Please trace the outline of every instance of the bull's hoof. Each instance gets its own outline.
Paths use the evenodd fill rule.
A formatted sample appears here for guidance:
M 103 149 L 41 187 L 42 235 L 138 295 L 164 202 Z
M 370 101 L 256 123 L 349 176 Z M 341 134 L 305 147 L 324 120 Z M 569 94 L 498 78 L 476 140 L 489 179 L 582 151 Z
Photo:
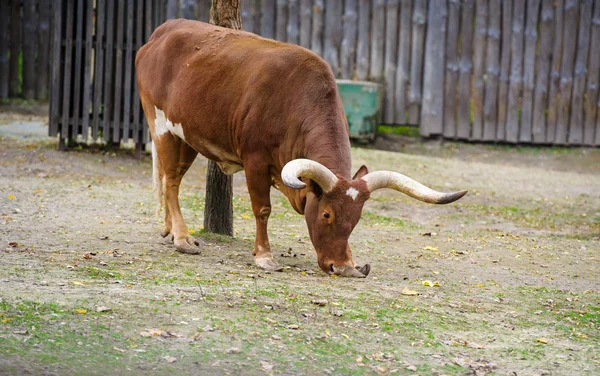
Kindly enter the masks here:
M 199 254 L 201 250 L 197 247 L 200 243 L 191 236 L 188 236 L 182 239 L 178 239 L 174 240 L 174 244 L 178 252 L 188 254 Z
M 165 229 L 160 233 L 162 234 L 160 234 L 162 238 L 166 238 L 171 233 L 170 230 L 166 229 Z
M 284 267 L 280 266 L 270 255 L 267 257 L 255 258 L 255 262 L 258 267 L 265 270 L 270 271 L 282 271 Z

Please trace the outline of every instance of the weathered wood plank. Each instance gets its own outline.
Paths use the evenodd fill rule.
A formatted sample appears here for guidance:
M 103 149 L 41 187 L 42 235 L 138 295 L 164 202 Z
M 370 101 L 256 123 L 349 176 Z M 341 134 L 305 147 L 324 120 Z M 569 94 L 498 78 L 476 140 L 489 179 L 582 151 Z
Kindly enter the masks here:
M 519 108 L 520 96 L 522 85 L 522 67 L 523 55 L 524 33 L 525 0 L 515 0 L 513 3 L 513 15 L 511 41 L 511 71 L 508 98 L 508 108 L 506 130 L 506 141 L 514 143 L 518 141 L 519 129 Z
M 261 22 L 260 35 L 266 38 L 274 39 L 275 35 L 275 18 L 276 0 L 262 0 L 261 7 L 262 18 Z
M 19 81 L 20 74 L 19 73 L 19 58 L 21 49 L 22 33 L 21 17 L 20 12 L 20 1 L 11 1 L 10 18 L 11 16 L 10 25 L 10 49 L 9 72 L 9 96 L 14 97 L 18 96 L 20 94 Z
M 50 68 L 49 58 L 50 56 L 50 13 L 51 7 L 50 0 L 39 0 L 38 11 L 39 9 L 38 26 L 38 47 L 37 54 L 38 54 L 36 94 L 36 99 L 47 100 L 48 98 L 48 75 Z
M 310 48 L 311 36 L 312 12 L 313 0 L 301 0 L 300 9 L 300 45 L 305 48 Z
M 254 12 L 254 0 L 241 0 L 241 12 L 242 24 L 243 30 L 250 32 L 254 32 L 254 21 L 255 17 Z
M 9 76 L 9 55 L 10 27 L 9 29 L 10 21 L 10 11 L 9 2 L 5 1 L 0 1 L 0 24 L 5 26 L 0 28 L 0 98 L 7 98 L 9 94 L 8 86 Z
M 426 42 L 423 91 L 423 100 L 421 118 L 420 132 L 421 136 L 440 135 L 443 133 L 443 102 L 444 82 L 446 21 L 447 15 L 447 4 L 445 0 L 431 0 L 428 15 L 428 29 Z
M 179 0 L 165 0 L 166 4 L 166 18 L 169 19 L 173 19 L 178 18 L 179 12 Z
M 502 22 L 501 57 L 499 81 L 498 100 L 498 110 L 496 130 L 496 139 L 499 141 L 505 140 L 505 136 L 507 113 L 507 107 L 509 83 L 509 78 L 511 59 L 512 10 L 512 0 L 504 0 L 502 3 Z
M 483 115 L 484 119 L 483 140 L 488 141 L 492 141 L 496 139 L 498 90 L 500 49 L 500 44 L 501 6 L 501 0 L 489 0 L 488 32 L 486 61 L 487 69 L 487 79 L 485 87 L 485 93 Z
M 472 54 L 473 50 L 473 32 L 474 0 L 464 0 L 462 4 L 460 29 L 461 45 L 459 69 L 458 98 L 457 131 L 457 138 L 462 139 L 469 139 L 471 132 L 471 123 L 470 118 L 471 104 L 470 106 L 471 90 Z
M 597 116 L 600 122 L 600 117 L 597 113 L 597 108 L 598 90 L 600 70 L 600 5 L 597 1 L 594 6 L 594 10 L 591 31 L 591 35 L 588 76 L 586 91 L 584 99 L 584 111 L 585 115 L 584 126 L 584 134 L 583 143 L 586 145 L 594 145 L 594 121 Z M 600 138 L 600 134 L 596 136 Z
M 288 9 L 288 0 L 277 0 L 276 19 L 276 24 L 275 39 L 280 40 L 278 41 L 286 42 L 287 38 Z
M 585 89 L 589 46 L 591 31 L 592 0 L 581 0 L 579 3 L 579 29 L 577 41 L 577 48 L 574 73 L 574 81 L 570 111 L 571 115 L 569 123 L 570 123 L 568 137 L 569 144 L 576 145 L 581 145 L 583 141 L 583 98 Z
M 114 85 L 112 131 L 113 136 L 112 141 L 117 144 L 121 141 L 121 126 L 123 94 L 123 70 L 124 66 L 123 62 L 124 58 L 123 53 L 124 45 L 124 23 L 125 17 L 124 1 L 118 1 L 117 14 L 117 23 L 116 27 L 117 31 L 114 43 L 115 47 L 115 57 L 114 76 L 115 80 Z
M 525 50 L 524 59 L 523 82 L 523 95 L 520 126 L 519 131 L 519 141 L 527 143 L 532 141 L 533 96 L 535 80 L 535 61 L 538 35 L 537 31 L 538 25 L 538 17 L 540 6 L 540 0 L 529 0 L 527 6 L 527 19 L 525 33 Z
M 573 73 L 577 43 L 575 43 L 577 36 L 578 0 L 566 0 L 564 8 L 564 18 L 563 39 L 565 42 L 563 46 L 561 66 L 561 75 L 559 89 L 559 108 L 554 144 L 566 144 L 568 139 L 569 121 L 569 112 L 571 103 L 573 83 Z
M 75 3 L 76 7 L 75 32 L 73 39 L 75 54 L 75 65 L 73 81 L 73 92 L 68 94 L 72 102 L 73 114 L 71 124 L 70 123 L 72 137 L 75 139 L 79 133 L 80 114 L 80 110 L 82 103 L 82 97 L 81 93 L 82 89 L 82 68 L 83 46 L 83 33 L 84 11 L 85 1 L 79 1 Z
M 73 28 L 74 24 L 73 22 L 75 3 L 74 5 L 74 0 L 67 0 L 66 4 L 65 37 L 65 49 L 64 70 L 62 92 L 63 98 L 62 102 L 63 106 L 62 111 L 62 120 L 60 130 L 60 139 L 64 140 L 71 137 L 69 126 L 71 111 L 71 79 L 72 56 L 73 38 Z
M 313 10 L 312 33 L 311 50 L 317 54 L 322 56 L 323 50 L 323 45 L 324 11 L 324 0 L 315 0 L 314 3 Z
M 92 116 L 93 114 L 92 131 L 91 135 L 95 141 L 98 137 L 102 99 L 104 76 L 104 47 L 103 43 L 105 24 L 106 0 L 97 0 L 96 5 L 96 25 L 95 36 L 94 59 L 93 97 Z
M 127 142 L 129 138 L 131 118 L 131 114 L 132 100 L 131 96 L 132 92 L 132 85 L 133 77 L 132 79 L 133 61 L 133 43 L 134 31 L 133 27 L 134 21 L 134 1 L 128 0 L 126 8 L 126 20 L 127 30 L 125 36 L 125 57 L 124 80 L 124 89 L 122 137 L 123 141 Z
M 352 79 L 354 75 L 357 29 L 357 21 L 358 17 L 357 12 L 357 0 L 345 0 L 344 8 L 343 27 L 343 36 L 340 53 L 341 57 L 341 70 L 342 78 L 347 79 Z
M 422 90 L 422 80 L 423 62 L 425 33 L 425 29 L 427 17 L 427 0 L 415 0 L 413 9 L 412 26 L 411 64 L 409 99 L 409 123 L 415 125 L 419 124 L 419 120 Z M 372 48 L 376 48 L 376 45 L 372 45 Z
M 540 32 L 539 53 L 537 58 L 534 103 L 533 111 L 532 134 L 532 141 L 535 143 L 544 143 L 546 140 L 546 106 L 548 98 L 548 89 L 550 77 L 549 74 L 552 55 L 552 47 L 554 31 L 554 11 L 553 4 L 554 0 L 542 0 L 542 6 L 540 18 Z
M 479 140 L 483 139 L 483 110 L 485 87 L 485 81 L 483 76 L 485 75 L 485 66 L 488 12 L 488 0 L 479 0 L 475 2 L 476 8 L 474 51 L 473 61 L 474 65 L 472 99 L 471 97 L 473 118 L 472 131 L 471 137 L 475 140 Z
M 114 26 L 113 22 L 114 18 L 114 2 L 111 0 L 107 0 L 107 13 L 106 17 L 107 21 L 106 28 L 105 56 L 104 69 L 105 78 L 104 85 L 104 105 L 102 113 L 103 119 L 103 139 L 107 142 L 111 140 L 111 116 L 114 106 L 113 98 L 114 62 L 113 56 L 114 46 Z
M 380 82 L 383 80 L 384 55 L 385 11 L 386 0 L 374 0 L 372 14 L 371 43 L 370 76 L 370 80 Z M 423 17 L 426 17 L 423 10 Z
M 197 0 L 197 8 L 198 20 L 204 22 L 209 22 L 210 18 L 210 13 L 211 5 L 212 1 L 208 0 Z M 264 3 L 265 0 L 263 0 Z
M 134 91 L 133 98 L 133 110 L 132 108 L 133 116 L 132 137 L 134 142 L 136 143 L 136 149 L 141 151 L 140 146 L 137 146 L 142 144 L 142 140 L 140 140 L 141 129 L 144 127 L 144 118 L 139 95 L 139 88 L 137 82 L 137 76 L 134 72 L 133 77 L 133 87 Z M 148 0 L 144 1 L 139 1 L 137 4 L 135 22 L 135 50 L 137 52 L 144 42 L 143 27 L 145 4 L 147 4 Z M 198 10 L 200 14 L 200 8 Z
M 358 38 L 356 56 L 356 75 L 358 80 L 367 80 L 369 75 L 370 29 L 370 22 L 371 0 L 359 0 Z
M 553 42 L 552 63 L 551 68 L 548 107 L 546 138 L 546 143 L 553 143 L 556 135 L 556 126 L 558 118 L 559 104 L 560 76 L 562 57 L 563 25 L 564 13 L 564 0 L 556 0 L 554 3 L 554 17 L 555 21 L 554 26 L 554 35 Z
M 52 60 L 57 63 L 52 64 L 51 73 L 51 79 L 54 84 L 51 86 L 50 103 L 49 132 L 49 136 L 55 137 L 59 134 L 60 112 L 61 104 L 60 89 L 62 61 L 62 50 L 61 46 L 62 36 L 62 5 L 64 0 L 58 0 L 53 3 L 52 13 L 53 21 L 52 48 Z
M 342 23 L 340 22 L 343 13 L 342 0 L 326 0 L 325 25 L 324 43 L 323 58 L 331 67 L 336 77 L 339 77 L 341 72 L 339 54 L 342 38 Z
M 36 78 L 36 53 L 38 48 L 37 29 L 38 20 L 37 19 L 36 0 L 23 0 L 23 40 L 24 42 L 22 48 L 23 52 L 22 59 L 22 94 L 25 99 L 31 100 L 35 98 Z
M 412 0 L 400 0 L 400 31 L 399 40 L 395 90 L 395 100 L 394 123 L 399 124 L 404 124 L 408 122 L 406 109 L 407 95 L 410 73 L 410 41 L 412 22 Z M 458 29 L 458 21 L 456 26 Z
M 389 124 L 394 123 L 395 85 L 395 81 L 397 66 L 398 32 L 398 24 L 399 0 L 388 0 L 386 8 L 386 20 L 385 45 L 384 76 L 384 98 L 383 119 L 384 123 Z
M 93 1 L 88 0 L 85 4 L 85 22 L 84 20 L 85 30 L 84 59 L 83 63 L 84 67 L 83 82 L 83 86 L 82 123 L 82 137 L 84 142 L 87 141 L 89 133 L 90 117 L 90 109 L 92 98 L 91 68 L 92 62 L 92 55 L 93 51 L 92 46 L 94 18 L 94 8 Z
M 179 0 L 179 17 L 187 19 L 191 19 L 193 20 L 197 19 L 196 14 L 196 1 L 194 0 Z
M 298 0 L 289 0 L 288 16 L 287 35 L 287 42 L 294 44 L 299 44 L 299 24 L 300 20 L 299 5 Z

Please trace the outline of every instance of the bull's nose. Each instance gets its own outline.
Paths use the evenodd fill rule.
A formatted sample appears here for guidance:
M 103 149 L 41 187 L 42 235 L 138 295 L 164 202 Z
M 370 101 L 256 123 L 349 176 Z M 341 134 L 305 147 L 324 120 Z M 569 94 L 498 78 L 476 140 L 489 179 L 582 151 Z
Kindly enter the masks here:
M 358 269 L 351 266 L 347 266 L 338 267 L 334 265 L 332 265 L 332 269 L 333 273 L 332 274 L 338 275 L 346 277 L 363 278 L 367 277 L 366 276 L 363 272 L 359 271 Z

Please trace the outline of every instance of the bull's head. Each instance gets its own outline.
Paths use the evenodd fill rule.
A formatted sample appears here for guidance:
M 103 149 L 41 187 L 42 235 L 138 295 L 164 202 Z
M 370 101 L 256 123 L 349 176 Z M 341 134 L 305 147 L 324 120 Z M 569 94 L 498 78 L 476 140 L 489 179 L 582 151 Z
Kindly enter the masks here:
M 385 171 L 380 171 L 369 173 L 366 167 L 362 166 L 351 180 L 347 180 L 335 174 L 320 163 L 305 159 L 296 159 L 286 164 L 281 173 L 283 183 L 294 189 L 302 189 L 307 186 L 302 180 L 311 182 L 310 190 L 306 197 L 304 213 L 311 240 L 317 253 L 319 266 L 325 273 L 351 277 L 366 277 L 370 270 L 369 263 L 359 268 L 354 261 L 348 242 L 350 234 L 360 219 L 363 206 L 370 196 L 371 192 L 381 188 L 392 188 L 424 202 L 438 204 L 446 204 L 457 200 L 465 195 L 467 191 L 448 193 L 437 192 L 400 173 Z

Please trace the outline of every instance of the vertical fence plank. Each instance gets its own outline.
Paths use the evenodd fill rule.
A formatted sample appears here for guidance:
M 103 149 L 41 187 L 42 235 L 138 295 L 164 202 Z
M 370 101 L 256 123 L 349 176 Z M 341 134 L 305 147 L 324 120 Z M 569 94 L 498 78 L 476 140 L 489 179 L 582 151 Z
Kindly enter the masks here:
M 584 98 L 584 110 L 585 114 L 583 143 L 586 145 L 594 145 L 594 121 L 597 115 L 597 108 L 596 104 L 598 96 L 598 90 L 600 70 L 600 3 L 596 2 L 594 8 L 591 32 L 591 36 L 589 60 L 589 66 L 587 86 Z
M 560 74 L 562 58 L 562 45 L 564 10 L 564 4 L 563 0 L 556 0 L 554 3 L 555 19 L 551 70 L 547 121 L 546 138 L 546 142 L 553 143 L 556 135 L 556 127 L 558 119 L 559 104 Z
M 511 42 L 511 69 L 508 98 L 508 108 L 506 128 L 506 141 L 514 143 L 518 141 L 519 113 L 519 109 L 520 95 L 522 84 L 523 43 L 524 32 L 523 32 L 525 8 L 525 0 L 514 0 Z
M 400 0 L 400 30 L 398 50 L 397 68 L 395 81 L 395 100 L 394 123 L 399 124 L 403 124 L 407 123 L 406 111 L 407 91 L 409 82 L 410 56 L 410 41 L 412 10 L 412 0 Z M 456 28 L 458 28 L 458 20 L 456 20 Z M 451 3 L 458 3 L 456 0 Z
M 72 101 L 73 111 L 73 115 L 71 125 L 72 138 L 75 139 L 79 133 L 79 123 L 80 109 L 82 102 L 82 97 L 81 93 L 82 85 L 82 42 L 83 20 L 85 1 L 77 1 L 75 5 L 77 10 L 75 22 L 74 48 L 75 52 L 75 66 L 73 80 L 73 91 L 70 100 Z
M 194 0 L 180 0 L 179 7 L 179 17 L 193 20 L 197 19 L 196 16 L 196 1 Z M 126 0 L 120 0 L 123 1 L 128 1 Z
M 585 87 L 587 69 L 587 65 L 591 26 L 592 4 L 592 0 L 583 0 L 579 2 L 580 13 L 579 20 L 579 29 L 577 41 L 577 48 L 574 75 L 574 81 L 571 105 L 570 110 L 571 114 L 568 140 L 569 144 L 578 145 L 582 144 L 583 140 L 583 98 Z
M 20 1 L 11 1 L 10 18 L 10 45 L 9 78 L 9 96 L 14 97 L 18 96 L 20 94 L 19 71 L 19 66 L 20 64 L 19 59 L 21 48 L 21 10 Z
M 329 63 L 336 77 L 340 76 L 340 70 L 339 51 L 342 39 L 342 24 L 341 22 L 343 9 L 342 4 L 342 0 L 326 0 L 325 24 L 323 57 L 325 61 Z
M 140 150 L 139 146 L 143 143 L 140 139 L 140 129 L 144 127 L 143 120 L 144 118 L 142 113 L 139 92 L 139 88 L 137 82 L 137 74 L 133 73 L 133 87 L 134 91 L 133 100 L 133 107 L 132 111 L 133 115 L 132 134 L 133 141 L 136 145 L 136 150 Z M 143 4 L 147 1 L 139 0 L 136 3 L 136 15 L 134 20 L 135 30 L 135 51 L 137 52 L 144 43 L 143 32 L 143 25 L 145 5 Z M 201 11 L 199 3 L 198 5 L 198 11 Z
M 423 44 L 425 39 L 425 31 L 427 4 L 427 0 L 415 0 L 413 9 L 412 28 L 411 63 L 409 98 L 409 124 L 419 124 L 420 107 L 421 101 L 422 79 L 423 60 L 424 50 Z M 376 48 L 375 43 L 372 48 Z
M 507 107 L 511 58 L 512 11 L 512 0 L 504 0 L 502 3 L 502 23 L 501 56 L 498 97 L 498 110 L 496 130 L 496 140 L 500 141 L 505 140 L 505 136 L 507 113 Z
M 95 36 L 94 59 L 94 64 L 93 95 L 93 105 L 92 112 L 93 116 L 92 131 L 92 137 L 95 141 L 98 137 L 101 107 L 102 100 L 104 76 L 104 46 L 103 42 L 104 38 L 105 22 L 106 0 L 96 0 L 96 21 Z
M 124 5 L 125 1 L 121 0 L 118 2 L 117 15 L 116 36 L 114 44 L 115 48 L 114 83 L 114 100 L 112 128 L 113 137 L 112 141 L 117 144 L 120 142 L 121 136 L 121 117 L 123 85 L 123 47 L 124 25 Z
M 123 141 L 127 142 L 129 138 L 131 117 L 131 107 L 132 79 L 133 57 L 133 40 L 134 32 L 133 28 L 134 18 L 134 0 L 127 0 L 127 6 L 126 19 L 127 31 L 125 35 L 126 43 L 125 48 L 126 52 L 125 61 L 124 84 L 124 100 L 122 136 Z
M 37 99 L 46 100 L 48 99 L 48 75 L 50 67 L 49 61 L 50 45 L 50 11 L 51 7 L 50 0 L 39 0 L 38 35 L 38 54 L 36 94 Z
M 563 40 L 565 41 L 563 48 L 561 66 L 561 75 L 559 89 L 559 106 L 558 117 L 556 127 L 556 133 L 554 141 L 557 144 L 566 144 L 568 138 L 569 122 L 569 107 L 571 103 L 573 80 L 573 71 L 576 52 L 577 28 L 578 9 L 577 8 L 578 0 L 566 0 L 564 8 L 564 17 Z
M 114 8 L 115 4 L 114 0 L 107 0 L 106 31 L 105 55 L 104 72 L 105 76 L 104 89 L 104 99 L 103 103 L 104 107 L 102 112 L 103 120 L 103 139 L 107 142 L 111 140 L 111 115 L 113 108 L 113 87 L 114 63 L 113 59 L 114 39 L 114 24 L 112 23 L 114 19 Z
M 384 69 L 384 87 L 385 93 L 384 98 L 383 119 L 384 123 L 389 124 L 394 123 L 395 85 L 395 81 L 397 66 L 398 32 L 398 22 L 399 0 L 388 0 L 386 10 L 385 52 Z
M 527 10 L 527 19 L 525 33 L 525 48 L 524 59 L 523 82 L 523 95 L 522 108 L 519 132 L 519 141 L 529 143 L 532 139 L 532 123 L 533 97 L 535 78 L 535 60 L 538 35 L 537 31 L 538 25 L 538 17 L 540 5 L 540 0 L 529 0 Z
M 456 110 L 457 106 L 456 97 L 456 86 L 458 78 L 458 38 L 460 22 L 460 5 L 458 0 L 449 0 L 447 39 L 446 41 L 445 88 L 443 118 L 444 116 L 443 133 L 444 137 L 453 138 L 456 136 Z
M 90 122 L 90 108 L 92 92 L 91 75 L 92 53 L 92 38 L 94 19 L 94 8 L 93 1 L 89 0 L 85 2 L 85 28 L 84 63 L 83 92 L 82 121 L 82 136 L 84 143 L 88 138 L 88 130 Z
M 462 5 L 460 29 L 461 45 L 459 69 L 459 79 L 457 96 L 458 100 L 457 131 L 457 138 L 462 139 L 470 139 L 470 120 L 471 74 L 472 70 L 473 32 L 474 0 L 464 0 Z
M 421 136 L 438 135 L 443 134 L 443 95 L 441 95 L 444 91 L 444 66 L 447 8 L 446 0 L 431 0 L 428 15 L 428 28 L 426 40 L 425 60 L 423 84 L 423 99 L 420 132 Z
M 294 44 L 299 44 L 299 17 L 300 17 L 298 0 L 289 0 L 288 16 L 287 35 L 287 42 Z
M 10 38 L 9 34 L 10 14 L 9 3 L 6 1 L 0 1 L 0 24 L 4 26 L 0 28 L 0 98 L 7 98 L 9 94 L 8 92 L 9 70 L 9 42 Z
M 487 70 L 487 79 L 485 87 L 485 93 L 483 114 L 484 120 L 483 136 L 482 139 L 486 141 L 493 141 L 496 137 L 497 115 L 498 89 L 500 49 L 501 0 L 489 0 L 489 8 L 487 50 L 486 60 Z
M 366 80 L 369 74 L 370 30 L 370 10 L 371 0 L 359 0 L 358 38 L 356 56 L 356 75 L 358 80 Z
M 244 31 L 254 32 L 254 4 L 254 0 L 241 0 L 241 9 L 242 27 Z
M 166 15 L 167 19 L 174 19 L 178 17 L 179 0 L 165 0 L 166 4 Z
M 51 70 L 51 78 L 53 85 L 51 86 L 50 107 L 49 130 L 49 136 L 57 136 L 59 131 L 60 115 L 60 106 L 61 102 L 60 93 L 61 69 L 63 67 L 61 49 L 62 51 L 62 28 L 63 24 L 62 19 L 62 5 L 64 0 L 58 0 L 53 3 L 52 13 L 53 21 L 52 48 L 52 58 L 53 62 Z
M 488 11 L 488 0 L 479 0 L 475 2 L 476 6 L 476 21 L 475 28 L 474 51 L 473 91 L 471 99 L 472 103 L 473 121 L 471 138 L 475 140 L 481 140 L 483 137 L 483 110 L 485 87 L 485 82 L 484 78 L 485 70 L 485 61 Z
M 324 0 L 315 0 L 313 8 L 313 15 L 312 36 L 311 47 L 312 51 L 317 54 L 322 56 L 323 50 L 323 32 L 324 22 L 323 18 L 324 14 Z
M 288 0 L 277 0 L 276 19 L 276 31 L 275 38 L 280 41 L 286 42 L 287 36 L 287 31 L 288 9 Z
M 70 105 L 72 103 L 71 98 L 71 77 L 72 55 L 73 21 L 73 16 L 75 5 L 73 0 L 67 0 L 66 7 L 66 17 L 65 26 L 66 30 L 65 35 L 65 52 L 64 69 L 62 93 L 63 99 L 62 120 L 60 132 L 60 139 L 64 140 L 73 136 L 69 134 L 69 120 L 71 108 Z
M 548 96 L 548 90 L 549 76 L 554 28 L 554 13 L 553 4 L 554 0 L 542 0 L 542 4 L 540 26 L 540 35 L 539 52 L 536 67 L 536 76 L 532 128 L 532 141 L 535 143 L 542 143 L 546 141 L 546 107 Z
M 312 10 L 313 0 L 301 0 L 300 9 L 300 45 L 305 48 L 310 48 L 311 34 Z
M 357 0 L 345 0 L 343 23 L 343 38 L 341 46 L 341 66 L 342 78 L 347 79 L 352 79 L 354 74 L 357 30 Z
M 22 94 L 24 98 L 30 100 L 35 98 L 36 66 L 36 52 L 38 47 L 37 34 L 37 21 L 36 0 L 23 0 L 23 40 L 27 42 L 23 42 L 22 69 Z
M 198 20 L 204 22 L 209 22 L 210 17 L 211 1 L 207 0 L 197 0 L 197 8 Z
M 274 39 L 275 35 L 275 6 L 276 8 L 275 0 L 262 0 L 261 6 L 262 18 L 261 24 L 260 35 L 266 38 Z
M 381 82 L 383 78 L 384 54 L 385 15 L 385 10 L 386 0 L 374 0 L 373 9 L 371 35 L 371 49 L 370 72 L 370 79 L 374 81 Z

